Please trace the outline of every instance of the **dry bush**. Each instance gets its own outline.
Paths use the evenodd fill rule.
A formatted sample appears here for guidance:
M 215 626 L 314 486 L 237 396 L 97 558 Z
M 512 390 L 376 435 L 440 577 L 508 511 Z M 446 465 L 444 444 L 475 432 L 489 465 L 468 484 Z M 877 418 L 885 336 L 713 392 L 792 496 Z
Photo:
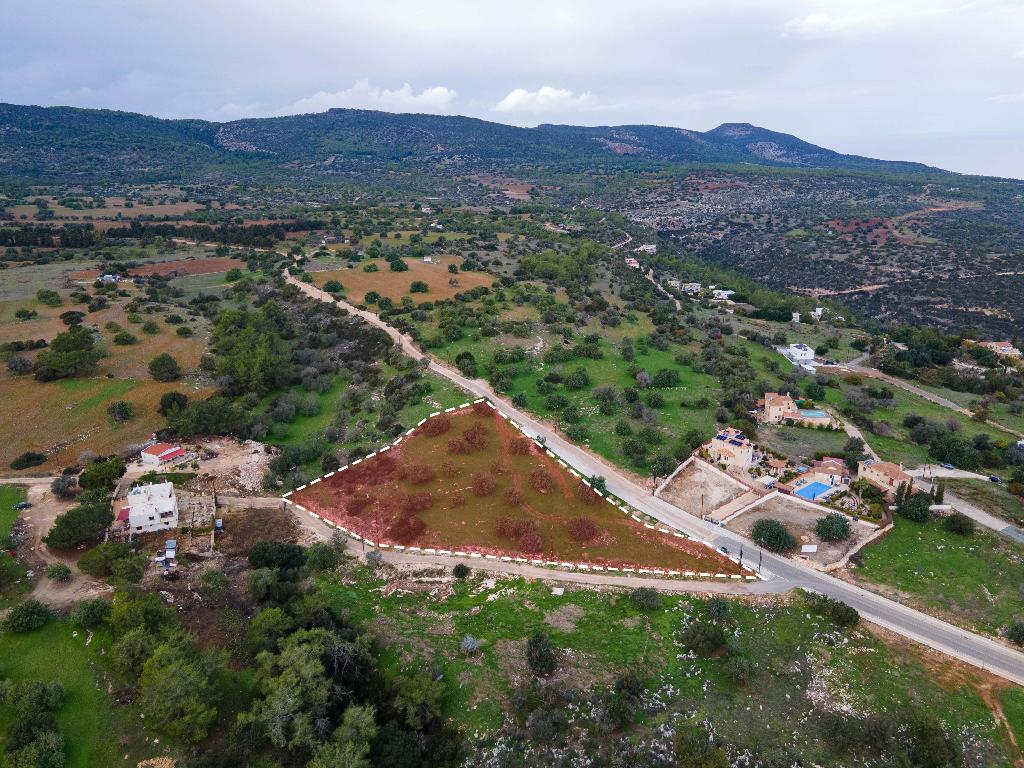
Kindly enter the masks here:
M 530 476 L 530 485 L 536 490 L 541 493 L 546 493 L 554 489 L 555 483 L 553 476 L 544 468 L 542 467 L 535 470 Z
M 439 436 L 447 432 L 451 427 L 452 423 L 450 417 L 444 413 L 427 420 L 422 427 L 423 432 L 428 436 L 434 437 Z
M 594 539 L 599 533 L 598 527 L 594 521 L 589 518 L 583 517 L 579 517 L 569 520 L 566 526 L 571 537 L 578 542 L 585 543 Z
M 387 532 L 390 538 L 397 543 L 404 545 L 408 545 L 413 542 L 426 531 L 426 525 L 414 514 L 407 514 L 400 517 L 392 523 Z
M 403 464 L 397 464 L 392 471 L 392 479 L 400 481 L 404 481 L 408 478 L 409 472 L 407 465 Z
M 498 535 L 504 538 L 516 541 L 527 535 L 535 534 L 539 535 L 539 530 L 536 523 L 532 520 L 526 519 L 518 519 L 503 517 L 496 520 L 496 531 Z
M 471 450 L 481 450 L 487 447 L 488 429 L 483 423 L 477 423 L 463 431 L 463 440 L 470 446 Z
M 375 498 L 363 490 L 358 490 L 353 493 L 345 504 L 345 509 L 348 514 L 354 516 L 358 516 L 373 504 Z
M 479 416 L 488 416 L 493 413 L 492 409 L 486 401 L 473 402 L 472 409 L 475 414 Z
M 520 490 L 514 487 L 509 487 L 504 492 L 504 498 L 507 503 L 515 507 L 519 507 L 523 500 L 523 496 Z
M 463 438 L 453 438 L 448 441 L 447 446 L 448 453 L 455 455 L 464 455 L 471 452 L 471 447 Z
M 507 465 L 500 459 L 494 459 L 490 465 L 490 470 L 492 474 L 501 476 L 508 473 L 509 469 Z
M 580 481 L 577 487 L 577 495 L 581 502 L 588 505 L 591 505 L 599 501 L 601 497 L 589 486 L 581 481 Z
M 474 494 L 478 496 L 489 496 L 494 492 L 496 485 L 494 478 L 492 476 L 482 473 L 478 473 L 473 477 L 472 486 Z
M 460 474 L 460 470 L 456 464 L 448 460 L 444 460 L 441 465 L 441 472 L 448 478 L 455 478 Z
M 421 463 L 415 463 L 408 466 L 407 471 L 407 475 L 410 482 L 414 484 L 422 484 L 433 480 L 436 476 L 435 471 L 428 465 Z
M 448 508 L 453 509 L 462 506 L 466 500 L 465 492 L 461 490 L 455 490 L 448 498 Z
M 521 456 L 529 454 L 532 441 L 528 438 L 524 436 L 517 436 L 510 441 L 509 450 L 511 454 Z
M 539 553 L 543 548 L 543 540 L 539 533 L 534 532 L 525 535 L 519 539 L 518 544 L 523 551 L 529 553 Z
M 401 508 L 408 513 L 416 513 L 432 508 L 434 501 L 434 497 L 429 491 L 418 491 L 407 495 L 401 499 Z

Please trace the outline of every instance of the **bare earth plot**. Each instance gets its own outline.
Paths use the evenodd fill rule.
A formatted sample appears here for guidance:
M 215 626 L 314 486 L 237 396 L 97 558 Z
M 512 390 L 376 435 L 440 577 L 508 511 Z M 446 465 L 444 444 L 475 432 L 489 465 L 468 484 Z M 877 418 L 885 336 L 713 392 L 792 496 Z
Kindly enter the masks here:
M 452 298 L 457 294 L 481 286 L 490 287 L 494 281 L 493 276 L 478 272 L 461 272 L 454 274 L 448 272 L 448 264 L 455 264 L 461 268 L 463 258 L 454 255 L 434 257 L 434 263 L 426 263 L 419 259 L 406 259 L 409 270 L 401 272 L 391 272 L 387 262 L 381 259 L 358 262 L 353 268 L 313 273 L 315 284 L 321 288 L 330 280 L 337 280 L 342 284 L 345 295 L 351 302 L 362 303 L 367 292 L 374 291 L 397 302 L 406 294 L 418 301 L 433 301 Z M 414 294 L 409 291 L 413 280 L 427 283 L 428 292 Z M 364 272 L 364 265 L 376 264 L 378 272 Z M 450 285 L 450 280 L 455 280 L 458 284 Z
M 398 445 L 295 493 L 290 500 L 373 541 L 427 548 L 466 549 L 492 554 L 616 566 L 648 566 L 684 571 L 737 574 L 738 566 L 702 544 L 648 528 L 596 494 L 486 405 L 432 418 Z
M 677 474 L 657 495 L 683 510 L 698 517 L 708 513 L 738 498 L 749 490 L 741 483 L 727 476 L 701 461 L 694 460 Z
M 766 497 L 762 501 L 725 524 L 727 528 L 749 538 L 755 524 L 761 519 L 775 519 L 782 523 L 797 540 L 798 546 L 807 544 L 818 545 L 817 553 L 802 555 L 810 561 L 819 565 L 826 565 L 836 562 L 860 545 L 876 528 L 863 523 L 853 521 L 850 538 L 840 542 L 824 542 L 815 533 L 816 522 L 831 511 L 824 508 L 802 503 L 788 496 L 779 494 Z

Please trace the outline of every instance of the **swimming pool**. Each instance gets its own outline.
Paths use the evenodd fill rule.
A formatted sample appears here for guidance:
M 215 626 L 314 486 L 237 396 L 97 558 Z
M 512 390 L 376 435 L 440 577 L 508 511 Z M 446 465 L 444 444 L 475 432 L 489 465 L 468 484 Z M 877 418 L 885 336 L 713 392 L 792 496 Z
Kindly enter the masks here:
M 814 409 L 802 409 L 798 412 L 803 416 L 809 418 L 823 418 L 828 416 L 828 414 L 822 410 Z
M 816 481 L 793 491 L 796 495 L 808 500 L 813 501 L 825 495 L 832 490 L 832 486 Z

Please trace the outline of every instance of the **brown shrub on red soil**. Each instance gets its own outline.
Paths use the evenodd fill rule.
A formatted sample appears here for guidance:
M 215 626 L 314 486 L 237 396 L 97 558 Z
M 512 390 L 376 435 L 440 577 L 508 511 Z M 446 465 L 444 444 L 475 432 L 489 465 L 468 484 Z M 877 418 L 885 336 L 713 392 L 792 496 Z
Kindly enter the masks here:
M 474 402 L 472 408 L 474 413 L 479 416 L 490 416 L 493 412 L 492 408 L 484 401 Z
M 516 541 L 527 535 L 534 534 L 539 535 L 539 530 L 535 521 L 527 519 L 516 519 L 505 517 L 501 517 L 496 522 L 496 531 L 498 535 L 504 538 Z
M 424 522 L 414 514 L 406 514 L 394 521 L 387 532 L 391 539 L 403 545 L 407 545 L 413 542 L 426 531 L 426 526 Z
M 364 491 L 358 490 L 349 497 L 345 504 L 345 509 L 348 514 L 354 516 L 358 516 L 373 504 L 375 497 Z
M 451 509 L 462 506 L 466 500 L 466 496 L 463 490 L 455 490 L 448 498 L 448 508 Z
M 425 435 L 435 437 L 445 433 L 451 428 L 451 419 L 447 414 L 442 414 L 429 419 L 425 422 L 422 428 Z
M 523 551 L 529 553 L 539 553 L 543 548 L 543 540 L 539 533 L 529 533 L 520 538 L 518 544 Z
M 489 496 L 494 492 L 496 485 L 494 478 L 488 474 L 478 473 L 473 477 L 472 486 L 474 494 L 478 496 Z
M 460 470 L 456 464 L 448 460 L 444 460 L 441 465 L 441 470 L 444 475 L 449 478 L 455 478 L 460 474 Z
M 566 526 L 571 537 L 582 544 L 592 540 L 597 537 L 599 530 L 595 522 L 589 518 L 583 517 L 570 519 Z
M 409 481 L 415 484 L 420 484 L 428 482 L 432 480 L 436 477 L 435 471 L 428 465 L 421 463 L 416 463 L 407 466 L 407 476 Z
M 408 513 L 415 513 L 425 511 L 433 506 L 434 500 L 432 493 L 425 491 L 418 491 L 405 496 L 401 500 L 401 508 Z
M 593 488 L 580 481 L 577 487 L 577 497 L 584 503 L 590 505 L 596 503 L 600 498 Z
M 512 455 L 523 456 L 529 454 L 532 441 L 528 438 L 524 436 L 517 436 L 510 441 L 509 450 Z
M 536 490 L 541 493 L 546 493 L 554 489 L 555 483 L 554 479 L 550 473 L 544 468 L 537 468 L 530 476 L 530 484 Z
M 447 446 L 448 453 L 455 455 L 463 455 L 471 453 L 471 448 L 468 442 L 462 438 L 453 438 L 448 441 Z
M 376 456 L 373 461 L 364 461 L 345 470 L 344 474 L 345 482 L 349 487 L 359 485 L 380 485 L 389 482 L 394 476 L 400 462 L 393 456 L 393 450 Z
M 477 423 L 463 431 L 463 439 L 469 445 L 472 450 L 481 450 L 487 447 L 487 443 L 488 431 L 487 427 L 480 423 Z
M 495 475 L 503 475 L 508 473 L 509 469 L 507 465 L 500 459 L 494 459 L 490 465 L 490 471 Z
M 515 507 L 519 507 L 523 500 L 523 495 L 517 488 L 511 487 L 505 490 L 503 495 L 507 503 Z

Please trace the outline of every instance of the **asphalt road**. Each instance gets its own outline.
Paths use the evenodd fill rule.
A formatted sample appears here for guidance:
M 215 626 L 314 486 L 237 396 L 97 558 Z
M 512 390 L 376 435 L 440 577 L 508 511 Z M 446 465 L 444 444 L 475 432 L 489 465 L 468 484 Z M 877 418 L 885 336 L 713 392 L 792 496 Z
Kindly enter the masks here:
M 780 580 L 775 587 L 797 587 L 813 590 L 843 601 L 857 609 L 864 618 L 903 636 L 1024 686 L 1024 655 L 993 640 L 974 634 L 791 560 L 759 549 L 750 541 L 689 514 L 658 498 L 613 467 L 584 449 L 566 440 L 548 426 L 516 408 L 492 390 L 486 381 L 470 379 L 431 358 L 429 366 L 432 371 L 449 379 L 467 391 L 501 405 L 501 410 L 520 425 L 528 436 L 543 439 L 544 444 L 584 476 L 599 475 L 605 478 L 608 490 L 638 510 L 694 537 L 735 554 L 743 552 L 745 565 L 760 566 L 765 578 Z M 409 339 L 371 313 L 358 310 L 353 306 L 290 276 L 286 271 L 286 279 L 314 298 L 335 303 L 386 331 L 412 358 L 423 359 L 424 355 Z

